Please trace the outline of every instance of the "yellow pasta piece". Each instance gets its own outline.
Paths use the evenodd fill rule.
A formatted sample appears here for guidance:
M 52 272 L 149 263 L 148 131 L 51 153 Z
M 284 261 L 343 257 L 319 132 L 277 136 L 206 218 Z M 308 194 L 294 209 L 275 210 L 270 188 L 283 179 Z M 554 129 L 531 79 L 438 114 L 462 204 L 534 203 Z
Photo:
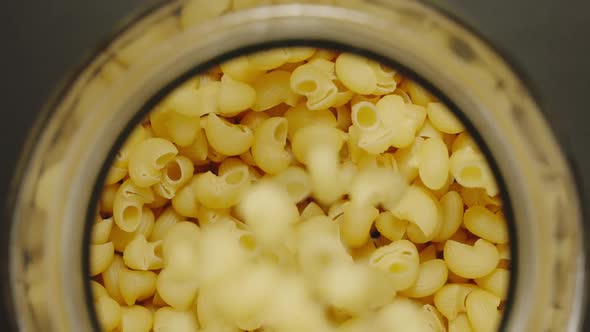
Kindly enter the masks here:
M 103 244 L 108 242 L 111 232 L 113 225 L 113 219 L 109 218 L 105 219 L 99 218 L 99 220 L 93 225 L 92 229 L 91 240 L 91 244 Z
M 419 255 L 416 246 L 408 240 L 397 240 L 388 245 L 378 248 L 371 256 L 369 264 L 388 273 L 392 282 L 398 291 L 406 290 L 413 285 L 418 277 L 419 269 Z
M 121 256 L 116 254 L 113 259 L 111 264 L 102 274 L 102 278 L 105 288 L 109 295 L 111 297 L 117 302 L 122 305 L 126 304 L 126 303 L 121 294 L 119 285 L 120 285 L 119 279 L 120 272 L 124 269 L 126 269 L 125 265 Z
M 401 294 L 409 297 L 420 298 L 432 295 L 446 283 L 448 275 L 448 271 L 445 262 L 440 259 L 435 259 L 433 260 L 429 260 L 421 263 L 418 270 L 418 275 L 414 284 L 409 288 L 402 291 Z
M 302 103 L 299 104 L 290 108 L 285 112 L 284 116 L 288 123 L 288 130 L 287 137 L 292 141 L 296 132 L 300 129 L 313 124 L 325 124 L 331 126 L 336 126 L 336 119 L 330 110 L 311 110 Z
M 385 211 L 380 213 L 378 217 L 375 220 L 375 225 L 380 234 L 384 236 L 388 239 L 392 241 L 396 241 L 402 239 L 405 234 L 408 223 L 408 220 L 402 220 L 397 218 L 389 211 Z
M 247 165 L 243 164 L 239 167 L 236 167 L 224 174 L 220 175 L 216 175 L 211 172 L 202 173 L 195 176 L 195 181 L 191 185 L 196 198 L 200 204 L 208 208 L 217 209 L 228 208 L 239 203 L 242 197 L 247 190 L 250 184 L 249 169 Z
M 221 83 L 219 92 L 217 106 L 218 104 L 218 114 L 225 116 L 234 116 L 252 107 L 256 99 L 256 91 L 250 85 L 233 79 L 228 74 L 221 77 Z
M 497 268 L 492 272 L 484 277 L 475 279 L 476 284 L 485 290 L 504 300 L 507 296 L 507 292 L 509 284 L 510 275 L 510 271 L 506 269 L 501 268 Z
M 474 206 L 466 209 L 464 216 L 464 226 L 472 233 L 493 243 L 504 244 L 508 242 L 508 232 L 505 221 L 500 214 L 495 214 L 484 207 L 480 206 Z
M 274 117 L 263 121 L 256 129 L 254 136 L 254 140 L 251 151 L 255 164 L 268 174 L 276 174 L 284 170 L 290 165 L 292 158 L 290 154 L 284 149 L 287 142 L 288 124 L 287 119 L 280 117 Z
M 148 270 L 157 270 L 163 268 L 163 262 L 160 251 L 161 241 L 151 243 L 146 241 L 145 235 L 139 234 L 126 246 L 123 255 L 124 262 L 131 269 L 147 271 Z
M 450 134 L 457 134 L 463 132 L 465 129 L 463 125 L 459 119 L 442 103 L 436 102 L 426 104 L 426 106 L 429 120 L 431 121 L 432 125 L 442 132 Z
M 408 94 L 412 100 L 414 104 L 420 105 L 421 106 L 426 107 L 429 103 L 434 101 L 434 97 L 427 91 L 423 87 L 419 85 L 415 82 L 411 80 L 406 79 L 401 82 L 400 88 Z
M 251 129 L 242 125 L 235 125 L 220 117 L 212 113 L 207 116 L 208 118 L 206 124 L 205 131 L 209 144 L 217 151 L 226 156 L 234 156 L 239 155 L 247 151 L 252 146 L 254 139 L 254 135 Z
M 483 239 L 478 239 L 473 246 L 450 240 L 446 241 L 444 248 L 444 258 L 450 270 L 460 276 L 467 278 L 480 278 L 492 272 L 496 267 L 499 261 L 499 253 L 495 246 L 489 242 Z
M 482 154 L 469 147 L 467 147 L 453 152 L 449 160 L 450 170 L 458 183 L 466 187 L 475 187 L 484 188 L 489 196 L 495 196 L 498 192 L 498 188 L 490 168 Z
M 189 158 L 182 156 L 176 156 L 163 168 L 161 176 L 160 182 L 154 185 L 153 190 L 161 197 L 166 199 L 166 201 L 173 198 L 178 190 L 192 178 L 194 171 L 194 167 L 192 162 Z
M 292 106 L 294 106 L 298 103 L 300 96 L 290 89 L 290 79 L 291 73 L 286 71 L 279 70 L 275 70 L 261 76 L 253 82 L 253 87 L 256 92 L 256 100 L 251 109 L 255 111 L 264 111 L 269 109 L 282 103 Z
M 150 138 L 141 142 L 134 148 L 129 157 L 129 175 L 134 184 L 140 187 L 148 187 L 158 182 L 160 178 L 160 170 L 166 166 L 166 164 L 176 156 L 178 152 L 177 148 L 170 141 L 159 138 Z
M 442 218 L 439 204 L 434 197 L 429 194 L 423 189 L 415 185 L 411 185 L 404 194 L 398 203 L 390 207 L 388 207 L 395 217 L 404 220 L 408 220 L 410 223 L 407 230 L 408 236 L 413 242 L 422 243 L 428 242 L 436 236 L 442 227 Z
M 189 183 L 180 189 L 172 199 L 172 205 L 176 212 L 181 215 L 185 217 L 190 217 L 194 218 L 197 217 L 200 207 L 196 195 L 195 186 L 198 180 L 198 176 L 193 176 Z
M 239 81 L 247 83 L 251 83 L 259 77 L 265 73 L 266 71 L 255 68 L 250 62 L 247 56 L 242 56 L 227 61 L 221 64 L 220 67 L 223 73 L 229 76 L 233 79 Z
M 188 116 L 177 112 L 173 109 L 168 107 L 165 104 L 149 113 L 150 123 L 154 132 L 157 137 L 166 139 L 180 146 L 187 146 L 194 142 L 198 131 L 200 127 L 200 118 L 197 116 Z
M 111 231 L 111 241 L 113 242 L 115 250 L 119 252 L 123 252 L 128 243 L 132 241 L 137 235 L 142 235 L 145 237 L 149 237 L 154 225 L 154 220 L 155 218 L 153 212 L 149 208 L 145 207 L 142 209 L 141 219 L 136 229 L 132 232 L 127 232 L 122 229 L 116 225 L 114 225 Z
M 456 191 L 449 191 L 444 195 L 442 196 L 439 202 L 442 212 L 442 225 L 440 231 L 433 239 L 434 242 L 441 242 L 448 239 L 457 232 L 462 222 L 464 209 L 461 197 Z
M 363 204 L 356 204 L 353 202 L 352 204 L 348 204 L 343 207 L 342 221 L 340 227 L 341 240 L 349 247 L 353 248 L 357 248 L 361 247 L 369 240 L 371 227 L 375 219 L 379 215 L 379 211 L 374 206 Z
M 374 71 L 371 67 L 368 59 L 354 54 L 346 53 L 342 53 L 337 57 L 335 64 L 335 69 L 337 77 L 342 83 L 345 86 L 352 91 L 359 94 L 371 94 L 377 89 L 377 78 Z
M 424 142 L 420 151 L 419 162 L 418 168 L 421 181 L 424 185 L 430 189 L 435 190 L 442 188 L 445 184 L 449 176 L 449 156 L 446 146 L 442 140 L 438 138 L 427 138 Z
M 152 297 L 154 295 L 156 288 L 156 281 L 157 275 L 151 271 L 135 271 L 126 269 L 122 269 L 119 273 L 119 284 L 121 295 L 127 305 L 132 305 L 139 301 Z
M 114 248 L 112 242 L 108 242 L 103 244 L 90 244 L 90 276 L 95 276 L 105 271 L 111 264 L 114 258 Z
M 439 312 L 446 317 L 449 321 L 453 321 L 461 314 L 466 312 L 465 301 L 470 292 L 477 288 L 477 286 L 470 284 L 449 283 L 445 285 L 436 292 L 434 296 L 434 303 Z
M 465 302 L 466 306 L 467 316 L 474 331 L 489 332 L 497 331 L 501 316 L 498 308 L 501 302 L 500 298 L 486 291 L 479 289 L 475 289 L 467 297 Z

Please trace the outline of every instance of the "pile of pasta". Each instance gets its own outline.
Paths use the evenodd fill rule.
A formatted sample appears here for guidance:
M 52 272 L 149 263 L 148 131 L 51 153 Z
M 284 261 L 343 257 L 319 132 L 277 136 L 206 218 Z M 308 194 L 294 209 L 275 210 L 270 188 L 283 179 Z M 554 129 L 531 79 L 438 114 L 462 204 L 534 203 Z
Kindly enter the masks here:
M 482 153 L 453 113 L 420 86 L 391 69 L 358 55 L 310 48 L 280 48 L 238 57 L 186 82 L 170 93 L 132 133 L 116 156 L 105 182 L 90 243 L 90 274 L 96 314 L 104 331 L 209 332 L 258 331 L 274 332 L 317 331 L 351 332 L 372 331 L 494 331 L 498 327 L 509 278 L 509 247 L 507 230 L 496 183 Z

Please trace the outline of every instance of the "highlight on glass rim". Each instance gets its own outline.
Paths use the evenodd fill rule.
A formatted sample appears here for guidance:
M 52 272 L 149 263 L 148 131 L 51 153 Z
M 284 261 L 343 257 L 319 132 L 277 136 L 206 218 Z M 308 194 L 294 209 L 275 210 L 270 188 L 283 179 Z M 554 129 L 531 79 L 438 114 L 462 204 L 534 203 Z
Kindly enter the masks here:
M 483 153 L 448 107 L 415 82 L 393 69 L 358 55 L 324 49 L 291 47 L 272 49 L 234 58 L 184 82 L 161 100 L 136 127 L 116 155 L 103 185 L 91 238 L 89 275 L 96 315 L 103 331 L 221 331 L 315 331 L 320 332 L 409 331 L 496 331 L 501 320 L 510 276 L 510 246 L 502 202 L 496 182 Z

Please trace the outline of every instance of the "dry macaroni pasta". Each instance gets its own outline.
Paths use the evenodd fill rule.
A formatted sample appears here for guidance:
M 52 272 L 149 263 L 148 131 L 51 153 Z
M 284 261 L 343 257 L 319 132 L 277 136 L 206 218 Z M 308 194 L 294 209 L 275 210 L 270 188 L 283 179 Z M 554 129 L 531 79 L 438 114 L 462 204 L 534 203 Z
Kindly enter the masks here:
M 232 59 L 206 73 L 193 77 L 166 96 L 132 133 L 115 158 L 108 173 L 92 229 L 89 272 L 97 317 L 103 331 L 205 332 L 284 331 L 339 332 L 382 331 L 485 332 L 497 329 L 510 278 L 510 240 L 496 182 L 483 154 L 452 112 L 421 86 L 389 68 L 359 55 L 303 47 L 274 49 Z M 180 24 L 162 23 L 163 35 L 153 31 L 124 54 L 122 60 L 130 61 L 152 40 L 160 40 L 179 27 L 186 28 L 230 10 L 271 3 L 265 0 L 189 0 L 180 12 Z M 104 77 L 111 77 L 120 69 L 112 66 L 104 69 Z M 52 172 L 43 178 L 47 185 L 57 177 Z M 44 206 L 44 193 L 38 194 L 37 205 Z

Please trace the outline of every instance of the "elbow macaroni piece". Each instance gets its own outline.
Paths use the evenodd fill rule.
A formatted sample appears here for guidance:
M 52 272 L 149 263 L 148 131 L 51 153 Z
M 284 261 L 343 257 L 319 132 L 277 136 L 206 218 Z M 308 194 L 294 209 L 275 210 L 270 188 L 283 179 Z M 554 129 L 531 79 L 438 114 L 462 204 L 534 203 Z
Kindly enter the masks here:
M 436 292 L 434 296 L 434 303 L 439 312 L 443 315 L 450 321 L 457 319 L 457 317 L 466 312 L 465 301 L 470 292 L 478 288 L 474 285 L 470 284 L 459 284 L 455 283 L 445 285 Z
M 111 218 L 103 219 L 101 218 L 92 226 L 91 244 L 103 244 L 108 242 L 111 232 L 113 224 L 113 219 Z
M 161 245 L 161 241 L 150 243 L 147 241 L 144 235 L 139 234 L 124 248 L 123 257 L 126 266 L 132 269 L 145 271 L 150 270 L 157 270 L 163 268 L 163 261 L 161 256 L 159 253 Z
M 429 296 L 433 294 L 442 287 L 446 283 L 448 275 L 448 270 L 444 261 L 440 259 L 436 259 L 432 260 L 426 261 L 419 265 L 417 278 L 412 286 L 402 291 L 401 294 L 412 298 L 421 298 Z
M 404 237 L 408 224 L 408 220 L 402 220 L 397 218 L 389 211 L 383 211 L 375 220 L 375 225 L 380 234 L 384 236 L 391 241 L 395 241 L 400 240 Z
M 177 213 L 185 217 L 197 218 L 198 213 L 200 207 L 196 196 L 195 187 L 198 178 L 197 176 L 193 176 L 188 184 L 181 188 L 172 199 L 172 206 Z
M 449 270 L 462 277 L 472 279 L 484 277 L 495 269 L 499 261 L 499 254 L 497 248 L 489 242 L 483 239 L 478 239 L 472 246 L 451 240 L 447 240 L 444 247 L 444 257 Z
M 254 161 L 259 168 L 269 174 L 276 174 L 286 169 L 291 164 L 292 156 L 285 150 L 287 141 L 288 123 L 288 119 L 281 117 L 275 117 L 262 121 L 256 129 L 254 135 L 254 140 L 251 151 Z
M 474 206 L 466 209 L 464 216 L 464 224 L 467 230 L 476 235 L 493 243 L 500 244 L 504 244 L 508 242 L 508 230 L 501 214 L 495 214 L 484 207 L 480 206 Z
M 168 200 L 173 198 L 178 190 L 192 178 L 194 171 L 194 166 L 192 162 L 189 158 L 182 156 L 176 156 L 163 168 L 161 176 L 160 182 L 154 185 L 153 189 L 159 196 Z
M 119 188 L 115 196 L 113 204 L 113 218 L 117 226 L 121 229 L 127 232 L 134 232 L 139 226 L 143 217 L 143 213 L 145 212 L 144 205 L 153 202 L 155 198 L 153 191 L 149 188 L 142 188 L 137 186 L 131 181 L 127 179 Z
M 449 163 L 451 173 L 455 178 L 458 183 L 465 187 L 475 187 L 484 188 L 489 196 L 493 196 L 498 193 L 498 189 L 492 173 L 482 154 L 469 147 L 467 147 L 453 152 L 450 158 Z
M 110 297 L 111 297 L 117 302 L 122 305 L 126 304 L 121 294 L 119 285 L 120 287 L 119 277 L 121 270 L 126 268 L 122 258 L 120 255 L 115 255 L 110 266 L 102 273 L 102 277 L 104 286 Z
M 177 112 L 173 109 L 162 105 L 161 107 L 156 109 L 149 114 L 151 127 L 155 135 L 170 141 L 180 146 L 187 146 L 194 142 L 198 131 L 200 127 L 200 116 L 188 116 Z
M 417 83 L 411 80 L 403 80 L 400 86 L 401 90 L 405 91 L 411 98 L 413 103 L 420 106 L 425 107 L 430 103 L 434 101 L 434 97 L 430 93 Z
M 487 291 L 504 300 L 507 296 L 507 292 L 509 284 L 510 275 L 510 271 L 506 269 L 502 268 L 497 268 L 492 272 L 484 277 L 480 278 L 474 280 L 478 286 Z
M 228 75 L 223 75 L 221 79 L 221 83 L 217 102 L 219 114 L 225 116 L 234 116 L 252 107 L 256 99 L 256 91 L 250 85 L 233 79 Z
M 163 240 L 170 229 L 170 227 L 182 220 L 182 217 L 177 213 L 173 207 L 167 207 L 158 217 L 155 222 L 152 230 L 148 238 L 150 242 L 155 242 Z
M 137 228 L 132 232 L 127 232 L 123 230 L 116 225 L 112 228 L 111 235 L 111 241 L 113 242 L 115 250 L 119 252 L 123 252 L 126 246 L 138 235 L 142 235 L 145 237 L 149 237 L 154 225 L 154 215 L 150 208 L 144 207 L 142 213 L 141 219 L 139 224 Z
M 441 242 L 448 239 L 457 232 L 463 220 L 464 210 L 463 202 L 460 195 L 454 191 L 449 191 L 441 197 L 440 201 L 439 201 L 442 212 L 442 225 L 440 230 L 437 235 L 433 239 L 434 242 Z
M 284 116 L 288 123 L 288 130 L 287 137 L 292 141 L 295 134 L 299 129 L 315 124 L 324 124 L 330 126 L 336 126 L 337 121 L 333 113 L 328 110 L 311 110 L 302 103 L 290 108 L 285 112 Z
M 129 175 L 134 184 L 140 187 L 148 187 L 157 183 L 160 179 L 161 169 L 178 154 L 178 149 L 170 141 L 160 138 L 150 138 L 141 142 L 134 148 L 129 157 Z
M 343 207 L 343 213 L 340 226 L 340 235 L 344 244 L 351 248 L 357 248 L 361 247 L 369 240 L 371 227 L 375 219 L 379 214 L 379 210 L 370 205 L 362 204 L 357 204 L 354 202 Z
M 251 64 L 249 59 L 245 56 L 241 56 L 227 61 L 220 65 L 221 71 L 226 75 L 237 81 L 248 83 L 253 83 L 258 77 L 262 76 L 265 72 L 264 70 L 260 70 L 256 68 Z
M 205 132 L 209 143 L 211 147 L 220 153 L 227 156 L 237 156 L 247 151 L 252 146 L 254 139 L 254 135 L 251 129 L 243 125 L 235 125 L 221 118 L 212 112 L 208 116 L 205 128 Z
M 250 185 L 250 177 L 248 165 L 243 164 L 239 167 L 236 167 L 224 174 L 216 175 L 211 172 L 204 173 L 197 175 L 195 180 L 192 184 L 193 191 L 197 200 L 201 205 L 211 209 L 219 209 L 228 208 L 238 204 Z
M 343 85 L 353 92 L 360 94 L 372 94 L 377 88 L 377 78 L 373 69 L 369 63 L 369 60 L 363 57 L 349 53 L 341 53 L 335 61 L 335 71 L 338 78 Z
M 449 175 L 449 157 L 446 145 L 444 143 L 440 138 L 427 138 L 424 142 L 420 151 L 418 169 L 420 178 L 423 184 L 430 189 L 435 190 L 442 188 L 445 184 Z
M 378 248 L 371 256 L 369 265 L 373 266 L 388 273 L 391 281 L 398 291 L 408 290 L 416 281 L 419 273 L 419 255 L 416 246 L 408 240 L 398 240 L 388 245 Z
M 322 70 L 323 63 L 319 65 L 316 63 L 323 60 L 316 60 L 297 67 L 292 73 L 290 79 L 291 90 L 298 94 L 305 96 L 307 99 L 306 106 L 311 110 L 325 110 L 337 104 L 338 88 L 332 80 L 331 71 L 332 63 L 327 61 L 323 62 L 329 66 L 328 70 Z
M 339 152 L 346 139 L 346 134 L 338 129 L 332 127 L 320 125 L 316 125 L 303 128 L 297 132 L 292 141 L 292 147 L 293 153 L 296 159 L 306 165 L 310 174 L 314 197 L 324 204 L 328 204 L 338 199 L 344 192 L 343 184 L 335 175 L 340 173 Z
M 467 316 L 469 321 L 474 330 L 478 332 L 492 332 L 496 331 L 500 322 L 500 313 L 498 309 L 501 301 L 500 298 L 487 291 L 481 289 L 477 289 L 470 292 L 465 301 Z
M 399 202 L 393 206 L 388 208 L 397 219 L 408 220 L 410 223 L 407 230 L 408 236 L 413 242 L 424 243 L 433 239 L 438 233 L 442 226 L 442 221 L 439 203 L 423 189 L 414 185 L 410 185 Z
M 95 312 L 101 327 L 103 331 L 111 331 L 115 329 L 120 325 L 122 318 L 122 312 L 120 304 L 113 299 L 107 295 L 95 296 L 94 303 Z
M 178 149 L 180 154 L 188 158 L 196 165 L 201 165 L 206 164 L 209 162 L 207 159 L 209 151 L 209 144 L 206 137 L 205 130 L 201 128 L 197 130 L 195 139 L 191 145 L 184 147 L 180 146 Z
M 90 244 L 90 276 L 95 276 L 104 272 L 111 264 L 114 258 L 114 248 L 112 242 L 108 242 L 103 244 Z
M 147 299 L 153 296 L 156 290 L 156 281 L 157 275 L 151 271 L 135 271 L 124 268 L 119 271 L 119 284 L 121 295 L 127 305 L 132 305 L 139 301 Z
M 451 134 L 457 134 L 463 132 L 465 129 L 463 125 L 459 119 L 442 103 L 438 102 L 431 102 L 426 105 L 426 109 L 428 114 L 428 117 L 433 126 L 440 131 L 444 133 Z
M 275 70 L 264 74 L 254 81 L 253 86 L 256 92 L 256 100 L 251 109 L 258 112 L 267 110 L 282 103 L 292 106 L 295 106 L 301 97 L 293 91 L 290 86 L 290 80 L 291 72 L 280 70 Z

